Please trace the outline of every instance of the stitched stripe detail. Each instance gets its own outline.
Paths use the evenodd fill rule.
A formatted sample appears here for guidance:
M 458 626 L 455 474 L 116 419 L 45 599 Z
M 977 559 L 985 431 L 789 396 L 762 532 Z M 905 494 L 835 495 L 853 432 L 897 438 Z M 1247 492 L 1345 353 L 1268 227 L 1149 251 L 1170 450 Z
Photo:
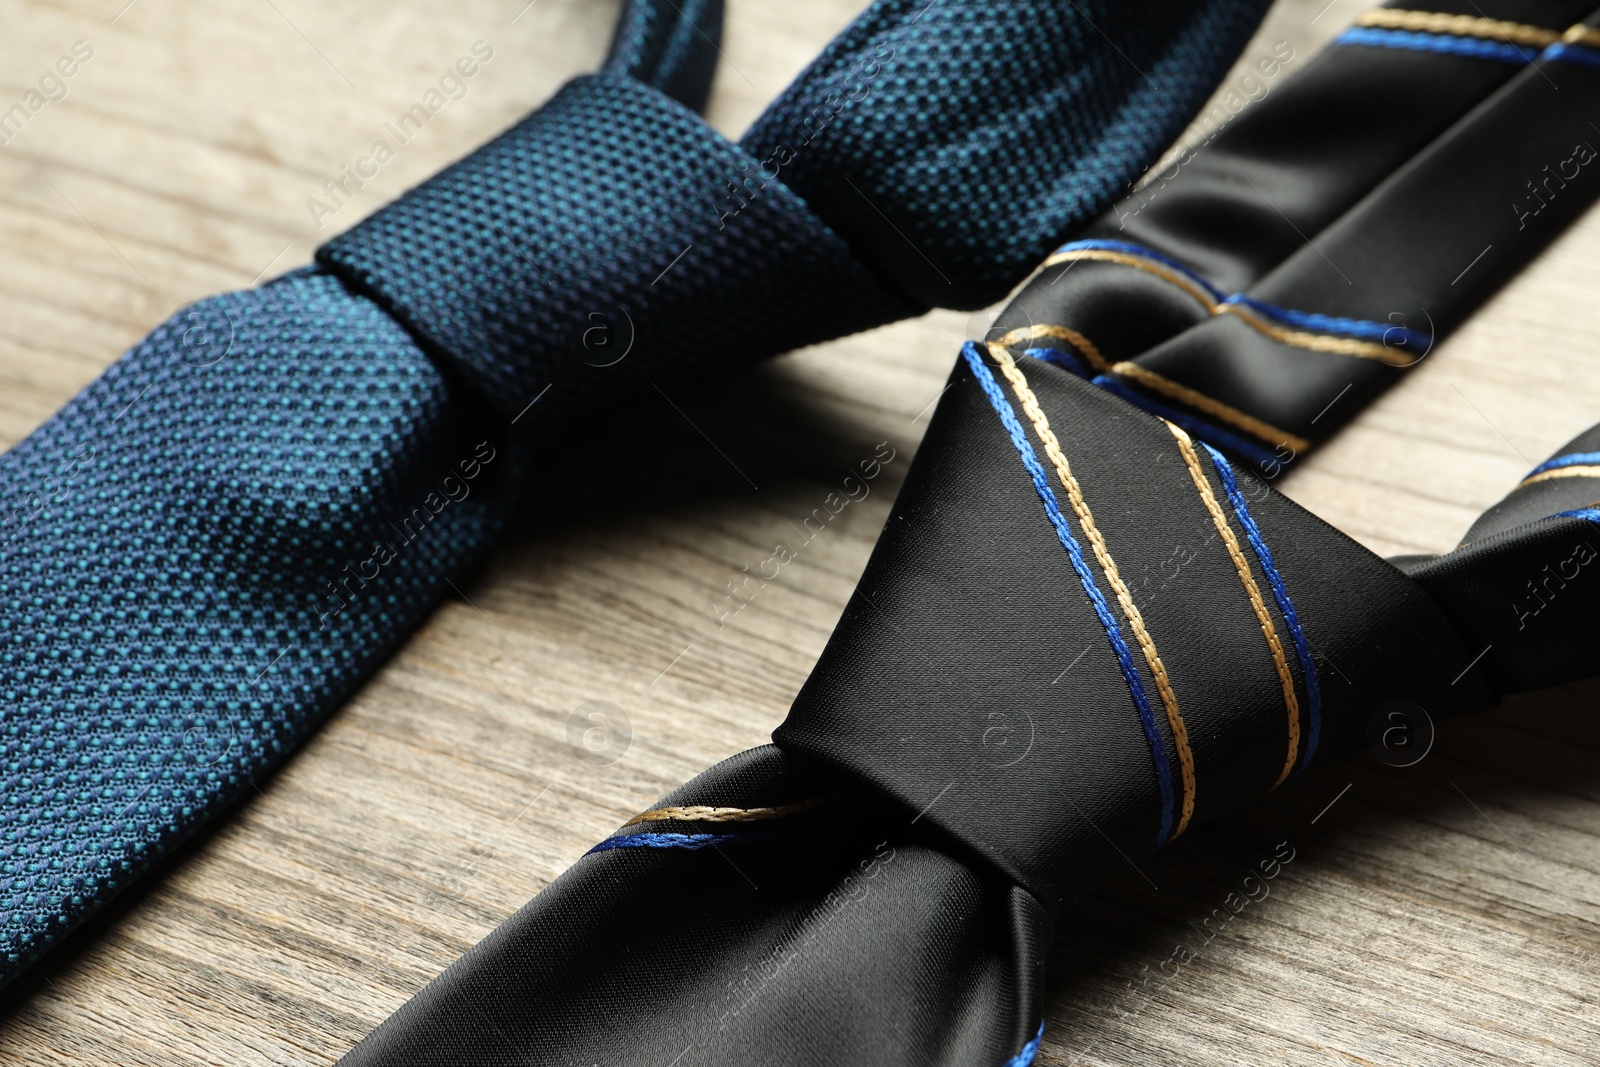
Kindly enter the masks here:
M 1002 1067 L 1031 1067 L 1042 1042 L 1042 1037 L 1044 1030 L 1044 1022 L 1042 1021 L 1034 1037 L 1026 1044 L 1018 1054 L 1006 1062 Z
M 1575 465 L 1549 469 L 1529 476 L 1519 483 L 1520 487 L 1548 480 L 1567 477 L 1583 477 L 1600 479 L 1600 466 L 1594 465 Z
M 1181 275 L 1206 294 L 1210 303 L 1221 302 L 1227 295 L 1203 275 L 1182 262 L 1150 248 L 1128 241 L 1101 239 L 1084 239 L 1067 243 L 1056 250 L 1043 266 L 1082 258 L 1102 258 L 1079 255 L 1080 252 L 1093 251 L 1115 252 L 1135 256 L 1142 260 L 1158 263 Z
M 1008 380 L 1066 491 L 1075 514 L 1136 638 L 1162 700 L 1180 764 L 1182 791 L 1181 814 L 1172 836 L 1177 837 L 1184 832 L 1193 814 L 1195 786 L 1194 765 L 1179 704 L 1167 672 L 1145 622 L 1094 519 L 1081 488 L 1045 415 L 1020 368 L 1005 349 L 993 347 L 990 352 Z
M 1560 42 L 1553 44 L 1543 52 L 1542 58 L 1569 62 L 1591 67 L 1600 67 L 1600 35 L 1600 29 L 1577 23 L 1562 34 Z
M 1289 629 L 1306 688 L 1308 729 L 1305 745 L 1298 764 L 1298 770 L 1303 772 L 1314 757 L 1320 735 L 1321 695 L 1319 677 L 1310 648 L 1285 584 L 1258 526 L 1249 510 L 1247 501 L 1240 489 L 1235 475 L 1227 459 L 1203 440 L 1202 445 L 1210 456 L 1241 525 L 1244 529 L 1257 559 L 1267 577 L 1280 611 Z
M 1541 58 L 1566 62 L 1591 67 L 1600 67 L 1600 51 L 1580 45 L 1564 43 L 1557 43 L 1549 47 L 1542 53 Z
M 1350 337 L 1372 341 L 1390 349 L 1403 345 L 1415 346 L 1425 354 L 1432 342 L 1431 336 L 1402 326 L 1340 316 L 1333 316 L 1281 307 L 1240 293 L 1227 298 L 1224 310 L 1234 314 L 1239 304 L 1267 318 L 1300 327 L 1310 331 Z
M 1292 347 L 1376 360 L 1400 368 L 1414 364 L 1431 348 L 1432 336 L 1391 324 L 1294 310 L 1267 303 L 1239 293 L 1224 297 L 1218 289 L 1200 275 L 1161 253 L 1129 242 L 1095 240 L 1068 243 L 1045 261 L 1044 267 L 1077 259 L 1092 259 L 1125 265 L 1147 272 L 1185 291 L 1212 315 L 1231 314 L 1268 337 Z M 1423 353 L 1418 356 L 1381 342 L 1394 341 Z M 1289 329 L 1279 322 L 1302 328 Z M 1101 371 L 1107 369 L 1097 364 L 1094 369 Z
M 1367 10 L 1356 21 L 1356 25 L 1362 26 L 1469 37 L 1479 37 L 1542 47 L 1561 39 L 1562 34 L 1542 27 L 1508 21 L 1454 14 L 1386 8 Z
M 640 833 L 609 838 L 601 842 L 589 850 L 590 854 L 624 848 L 673 848 L 696 849 L 708 847 L 721 839 L 730 839 L 744 835 L 730 834 Z
M 1583 452 L 1566 454 L 1554 457 L 1535 467 L 1522 481 L 1519 486 L 1553 477 L 1573 476 L 1600 477 L 1600 471 L 1568 474 L 1561 473 L 1576 468 L 1600 468 L 1600 452 Z
M 1575 466 L 1581 466 L 1600 465 L 1600 452 L 1583 452 L 1566 454 L 1554 457 L 1542 463 L 1529 472 L 1529 478 L 1550 470 Z
M 1214 309 L 1216 314 L 1230 314 L 1270 338 L 1292 347 L 1374 360 L 1395 367 L 1409 367 L 1422 358 L 1403 351 L 1398 351 L 1382 344 L 1347 336 L 1335 336 L 1303 330 L 1291 330 L 1264 319 L 1259 313 L 1260 305 L 1252 307 L 1243 303 L 1225 303 Z M 1366 323 L 1380 328 L 1382 324 Z
M 614 836 L 603 841 L 591 848 L 587 855 L 620 849 L 638 848 L 699 850 L 704 848 L 753 843 L 770 839 L 791 831 L 790 828 L 772 828 L 755 831 L 719 834 L 705 833 L 687 834 L 681 833 L 647 832 Z
M 1311 442 L 1131 362 L 1109 363 L 1094 344 L 1082 333 L 1068 327 L 1041 324 L 1010 331 L 993 344 L 1010 348 L 1041 336 L 1067 340 L 1082 352 L 1093 370 L 1101 373 L 1095 383 L 1148 410 L 1153 410 L 1146 399 L 1124 388 L 1114 388 L 1106 372 L 1126 377 L 1149 389 L 1188 405 L 1223 422 L 1252 434 L 1271 445 L 1286 445 L 1298 452 L 1310 451 Z M 1214 435 L 1220 435 L 1219 443 L 1260 461 L 1272 461 L 1277 458 L 1224 431 L 1206 427 Z M 1073 355 L 1050 349 L 1028 348 L 1025 354 L 1063 367 L 1078 374 L 1082 372 L 1068 361 Z M 1190 417 L 1165 409 L 1152 412 L 1185 424 L 1193 421 Z M 1128 248 L 1139 248 L 1126 242 L 1084 241 L 1076 245 L 1115 245 Z M 1121 255 L 1117 261 L 1145 269 L 1143 261 Z M 1100 248 L 1090 248 L 1085 251 L 1098 255 Z
M 1560 35 L 1560 42 L 1568 44 L 1574 44 L 1600 48 L 1600 29 L 1580 23 L 1570 27 Z
M 1063 263 L 1084 260 L 1108 262 L 1135 267 L 1152 274 L 1182 289 L 1208 309 L 1225 299 L 1223 294 L 1203 278 L 1164 256 L 1121 242 L 1086 242 L 1066 246 L 1049 257 L 1042 266 L 1046 268 Z M 1103 247 L 1112 244 L 1123 246 L 1115 248 Z
M 1354 27 L 1343 32 L 1333 43 L 1339 45 L 1367 46 L 1455 55 L 1522 65 L 1530 63 L 1537 57 L 1537 53 L 1511 43 L 1464 36 L 1443 35 L 1377 28 Z
M 1271 445 L 1286 444 L 1297 452 L 1309 451 L 1312 446 L 1310 441 L 1283 430 L 1132 362 L 1124 361 L 1112 366 L 1111 373 L 1127 378 L 1153 391 L 1181 402 L 1230 425 L 1248 432 Z
M 1260 464 L 1282 463 L 1282 459 L 1266 451 L 1256 444 L 1191 414 L 1157 401 L 1133 389 L 1109 375 L 1102 375 L 1092 379 L 1092 383 L 1152 415 L 1178 424 L 1197 438 L 1209 441 Z
M 662 821 L 729 822 L 757 821 L 773 819 L 814 809 L 840 799 L 847 794 L 843 792 L 780 806 L 747 808 L 703 806 L 675 806 L 648 810 L 633 817 L 623 824 L 624 828 L 645 822 Z
M 1089 378 L 1089 373 L 1077 356 L 1059 349 L 1049 348 L 1029 348 L 1024 351 L 1024 355 L 1062 368 L 1082 378 Z
M 793 804 L 764 808 L 734 808 L 693 806 L 661 808 L 645 812 L 626 823 L 623 828 L 645 822 L 674 819 L 711 822 L 769 821 L 752 828 L 717 832 L 642 831 L 627 833 L 619 831 L 590 849 L 590 853 L 632 848 L 698 850 L 702 848 L 753 844 L 804 832 L 814 832 L 820 827 L 837 827 L 842 819 L 861 816 L 859 807 L 823 811 L 814 816 L 776 821 L 770 821 L 819 809 L 835 801 L 855 795 L 849 791 L 842 792 Z M 876 816 L 881 808 L 870 804 L 867 814 Z
M 1168 428 L 1176 439 L 1195 486 L 1225 545 L 1254 611 L 1270 650 L 1278 673 L 1288 715 L 1288 754 L 1274 788 L 1281 784 L 1293 770 L 1300 745 L 1299 707 L 1293 677 L 1275 627 L 1262 595 L 1225 514 L 1222 510 L 1201 467 L 1189 436 L 1179 427 L 1168 422 Z
M 977 344 L 969 341 L 962 348 L 962 355 L 1009 435 L 1031 479 L 1057 535 L 1104 630 L 1137 709 L 1151 753 L 1161 799 L 1160 826 L 1156 842 L 1157 847 L 1166 842 L 1171 830 L 1173 795 L 1170 766 L 1152 708 L 1119 626 L 1084 559 L 1081 548 L 1069 528 L 1046 474 L 1009 401 L 984 360 Z
M 1594 505 L 1561 513 L 1550 517 L 1569 517 L 1583 519 L 1600 526 L 1600 501 Z
M 1112 365 L 1088 338 L 1080 332 L 1068 327 L 1048 324 L 1037 324 L 1032 326 L 1013 329 L 993 343 L 1009 349 L 1029 340 L 1043 339 L 1064 340 L 1073 346 L 1087 361 L 1094 370 L 1103 372 Z

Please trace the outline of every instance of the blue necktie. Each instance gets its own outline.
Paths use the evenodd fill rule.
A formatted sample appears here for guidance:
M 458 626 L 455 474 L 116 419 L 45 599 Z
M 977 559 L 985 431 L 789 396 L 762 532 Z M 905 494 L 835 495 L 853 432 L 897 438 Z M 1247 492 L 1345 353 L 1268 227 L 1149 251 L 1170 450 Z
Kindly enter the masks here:
M 9 505 L 0 547 L 0 981 L 7 980 L 265 775 L 370 674 L 493 540 L 515 496 L 568 428 L 603 417 L 653 382 L 670 388 L 752 360 L 942 306 L 972 309 L 1000 298 L 1056 243 L 1092 217 L 1179 132 L 1260 18 L 1266 0 L 1166 0 L 1134 7 L 1109 0 L 877 1 L 734 144 L 696 116 L 708 90 L 720 20 L 719 0 L 632 0 L 603 72 L 571 83 L 531 117 L 320 250 L 315 264 L 252 290 L 208 298 L 175 315 L 0 461 L 0 495 Z

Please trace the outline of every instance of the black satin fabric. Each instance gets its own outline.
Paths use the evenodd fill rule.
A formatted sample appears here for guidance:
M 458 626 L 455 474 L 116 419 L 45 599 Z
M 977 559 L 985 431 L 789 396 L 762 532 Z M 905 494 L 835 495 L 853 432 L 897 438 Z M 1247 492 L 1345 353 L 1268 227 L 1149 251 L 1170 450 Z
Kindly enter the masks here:
M 1600 464 L 1564 469 L 1569 476 L 1527 480 L 1476 521 L 1456 550 L 1441 557 L 1413 557 L 1397 562 L 1455 618 L 1472 643 L 1484 650 L 1483 669 L 1500 692 L 1515 692 L 1594 675 L 1600 662 L 1595 653 L 1595 607 L 1600 590 Z M 1554 456 L 1600 456 L 1600 427 L 1596 425 L 1563 446 Z M 1590 517 L 1577 517 L 1573 512 L 1590 512 Z
M 1083 235 L 1122 239 L 1164 250 L 1228 291 L 1245 290 L 1306 245 L 1306 239 L 1327 227 L 1520 71 L 1517 66 L 1458 55 L 1408 51 L 1401 60 L 1390 49 L 1337 45 L 1298 60 L 1306 65 L 1274 88 L 1266 76 L 1281 49 L 1258 57 L 1252 71 L 1268 94 L 1231 120 L 1216 105 L 1197 119 L 1198 130 L 1217 133 L 1198 148 L 1183 150 Z M 1560 32 L 1596 10 L 1591 0 L 1439 0 L 1426 4 L 1391 2 L 1381 7 L 1517 22 Z
M 847 769 L 958 838 L 1054 909 L 1078 897 L 1155 843 L 1159 805 L 1149 749 L 1106 637 L 989 401 L 962 367 L 924 440 L 897 507 L 851 604 L 775 742 Z M 1061 369 L 1032 359 L 1024 371 L 1068 458 L 1117 565 L 1129 577 L 1170 572 L 1174 549 L 1190 549 L 1166 589 L 1148 585 L 1134 594 L 1182 705 L 1198 777 L 1194 820 L 1205 821 L 1273 788 L 1286 757 L 1285 701 L 1259 623 L 1171 434 L 1158 421 Z M 1244 492 L 1322 664 L 1321 759 L 1362 748 L 1367 718 L 1378 704 L 1404 698 L 1444 715 L 1486 708 L 1493 699 L 1476 674 L 1451 685 L 1472 656 L 1433 601 L 1386 562 L 1239 470 Z M 1022 752 L 983 743 L 997 722 L 1024 739 Z M 1270 589 L 1269 576 L 1251 559 L 1259 590 Z M 1227 508 L 1225 488 L 1208 469 L 1215 497 Z M 1287 659 L 1302 694 L 1306 683 L 1291 652 Z M 1161 715 L 1156 683 L 1147 676 L 1144 687 Z M 1179 755 L 1165 738 L 1173 768 Z
M 855 596 L 774 743 L 712 768 L 586 856 L 341 1060 L 349 1067 L 479 1064 L 1023 1065 L 1032 1061 L 1041 1022 L 1042 961 L 1061 907 L 1157 844 L 1162 804 L 1150 748 L 1107 633 L 1019 455 L 1018 433 L 1030 443 L 1123 633 L 1133 639 L 1037 427 L 1002 371 L 1003 352 L 973 349 L 1020 421 L 1013 435 L 972 362 L 959 362 Z M 1228 287 L 1311 311 L 1381 318 L 1396 307 L 1427 309 L 1437 332 L 1455 324 L 1587 204 L 1587 184 L 1524 229 L 1508 225 L 1507 190 L 1543 165 L 1600 88 L 1593 70 L 1526 67 L 1405 50 L 1336 46 L 1205 145 L 1157 197 L 1112 211 L 1094 233 L 1153 247 Z M 1239 463 L 1237 482 L 1311 646 L 1322 699 L 1315 763 L 1360 749 L 1372 710 L 1400 698 L 1442 717 L 1488 707 L 1503 693 L 1594 671 L 1592 597 L 1552 599 L 1535 637 L 1508 635 L 1506 601 L 1547 557 L 1599 532 L 1589 520 L 1545 517 L 1584 505 L 1586 477 L 1532 483 L 1489 512 L 1457 552 L 1397 568 L 1286 499 Z M 1022 354 L 1015 357 L 1155 640 L 1182 707 L 1195 768 L 1194 820 L 1212 819 L 1275 785 L 1291 734 L 1282 682 L 1241 576 L 1172 431 L 1145 412 L 1069 370 Z M 1056 324 L 1090 335 L 1108 359 L 1133 359 L 1299 434 L 1325 436 L 1401 372 L 1380 362 L 1274 345 L 1233 318 L 1210 314 L 1153 276 L 1118 263 L 1082 261 L 1040 273 L 999 321 L 998 330 Z M 1588 13 L 1566 3 L 1483 3 L 1439 10 L 1529 21 L 1557 30 Z M 1202 478 L 1242 541 L 1247 540 L 1216 462 L 1196 444 Z M 1301 747 L 1312 730 L 1307 670 L 1289 654 Z M 799 809 L 737 823 L 699 817 L 685 808 L 781 809 Z M 1239 554 L 1260 592 L 1275 578 L 1248 544 Z M 1135 647 L 1132 660 L 1160 717 L 1152 669 Z M 1310 418 L 1351 381 L 1336 418 Z M 1493 246 L 1459 287 L 1450 281 L 1485 244 Z M 1180 757 L 1164 723 L 1160 740 L 1175 775 Z M 1269 597 L 1267 605 L 1286 643 L 1289 621 Z M 1600 447 L 1598 429 L 1567 451 Z
M 1328 48 L 1300 73 L 1113 208 L 1084 238 L 1134 243 L 1177 260 L 1219 288 L 1287 309 L 1403 327 L 1436 340 L 1457 326 L 1600 195 L 1600 167 L 1580 166 L 1571 181 L 1557 175 L 1547 200 L 1538 200 L 1529 183 L 1544 183 L 1583 144 L 1600 145 L 1589 120 L 1600 88 L 1600 69 L 1547 59 L 1525 66 L 1467 56 L 1351 45 Z M 1125 388 L 1246 438 L 1282 462 L 1334 432 L 1432 349 L 1431 343 L 1389 338 L 1394 364 L 1290 347 L 1253 329 L 1237 316 L 1212 314 L 1185 291 L 1117 262 L 1072 261 L 1043 270 L 1000 316 L 987 339 L 1039 324 L 1068 325 L 1090 340 L 1110 362 L 1125 361 L 1281 430 L 1251 433 L 1128 375 L 1111 372 Z M 1429 5 L 1432 11 L 1509 20 L 1558 32 L 1581 20 L 1600 23 L 1590 2 L 1467 3 Z
M 1000 1064 L 1032 1036 L 1039 1014 L 1039 948 L 1048 942 L 1048 921 L 1038 901 L 989 870 L 951 856 L 937 840 L 906 827 L 906 818 L 859 793 L 814 816 L 800 818 L 771 841 L 698 850 L 620 849 L 587 856 L 439 977 L 340 1062 L 351 1065 L 580 1064 Z M 668 797 L 660 805 L 760 806 L 837 793 L 852 783 L 768 745 L 727 760 Z

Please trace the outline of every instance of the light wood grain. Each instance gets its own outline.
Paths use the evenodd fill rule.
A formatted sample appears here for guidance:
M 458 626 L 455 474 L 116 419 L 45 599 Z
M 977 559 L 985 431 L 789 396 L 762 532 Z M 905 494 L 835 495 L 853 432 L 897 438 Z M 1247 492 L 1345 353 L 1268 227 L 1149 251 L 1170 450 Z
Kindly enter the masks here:
M 380 673 L 247 803 L 0 997 L 0 1064 L 325 1065 L 630 814 L 716 760 L 765 740 L 807 674 L 858 576 L 959 343 L 983 318 L 938 314 L 798 354 L 678 400 L 689 418 L 660 403 L 571 447 L 533 489 L 504 543 Z M 1594 975 L 1600 955 L 1599 686 L 1572 686 L 1444 727 L 1430 757 L 1404 772 L 1361 758 L 1300 780 L 1227 824 L 1196 834 L 1079 905 L 1061 926 L 1042 1064 L 1587 1064 L 1600 1046 Z M 306 262 L 317 243 L 499 130 L 602 55 L 616 5 L 572 0 L 354 3 L 0 0 L 0 107 L 9 106 L 74 40 L 90 41 L 96 54 L 0 155 L 0 445 L 18 441 L 141 335 L 186 301 Z M 1600 216 L 1592 214 L 1327 450 L 1293 465 L 1284 483 L 1294 497 L 1380 552 L 1444 550 L 1537 459 L 1600 416 Z M 732 1 L 712 121 L 736 134 L 864 0 Z M 494 46 L 493 62 L 321 232 L 304 205 L 479 38 Z M 883 439 L 901 454 L 869 499 L 848 509 L 738 615 L 718 625 L 721 593 Z M 1247 56 L 1289 39 L 1302 57 L 1358 13 L 1360 0 L 1284 0 Z M 596 767 L 568 742 L 569 716 L 593 699 L 622 708 L 634 737 L 616 762 Z M 1198 926 L 1282 840 L 1296 853 L 1269 890 L 1208 942 Z

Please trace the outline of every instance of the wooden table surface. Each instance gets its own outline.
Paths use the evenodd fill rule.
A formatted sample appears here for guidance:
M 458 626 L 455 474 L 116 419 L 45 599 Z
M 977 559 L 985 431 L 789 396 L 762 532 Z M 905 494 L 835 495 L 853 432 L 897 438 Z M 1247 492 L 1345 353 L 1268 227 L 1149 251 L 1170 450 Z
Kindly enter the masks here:
M 985 325 L 981 315 L 939 314 L 788 356 L 723 384 L 642 408 L 571 447 L 536 483 L 505 541 L 369 684 L 244 805 L 0 995 L 0 1064 L 326 1065 L 629 815 L 713 762 L 766 739 L 811 668 L 862 568 L 961 339 Z M 1305 777 L 1222 825 L 1207 829 L 1082 902 L 1064 920 L 1052 959 L 1044 1064 L 1592 1064 L 1600 1050 L 1600 785 L 1597 685 L 1542 693 L 1443 728 L 1429 757 L 1402 771 L 1365 756 Z M 300 0 L 0 0 L 0 110 L 19 100 L 76 41 L 93 55 L 0 151 L 0 445 L 14 444 L 180 304 L 306 263 L 315 245 L 504 127 L 603 55 L 616 0 L 395 0 L 332 4 Z M 1444 550 L 1527 470 L 1600 413 L 1600 218 L 1594 212 L 1327 449 L 1295 464 L 1282 483 L 1296 499 L 1381 553 Z M 736 135 L 865 0 L 732 0 L 711 120 Z M 716 616 L 725 589 L 884 439 L 899 451 L 889 473 L 723 627 Z M 348 203 L 320 219 L 306 205 L 479 40 L 494 50 L 481 72 Z M 1359 12 L 1363 0 L 1283 0 L 1245 57 L 1291 41 L 1299 63 Z M 1285 840 L 1295 857 L 1261 899 L 1208 941 L 1195 925 Z M 633 733 L 598 766 L 569 740 L 578 709 L 595 700 L 620 708 Z

